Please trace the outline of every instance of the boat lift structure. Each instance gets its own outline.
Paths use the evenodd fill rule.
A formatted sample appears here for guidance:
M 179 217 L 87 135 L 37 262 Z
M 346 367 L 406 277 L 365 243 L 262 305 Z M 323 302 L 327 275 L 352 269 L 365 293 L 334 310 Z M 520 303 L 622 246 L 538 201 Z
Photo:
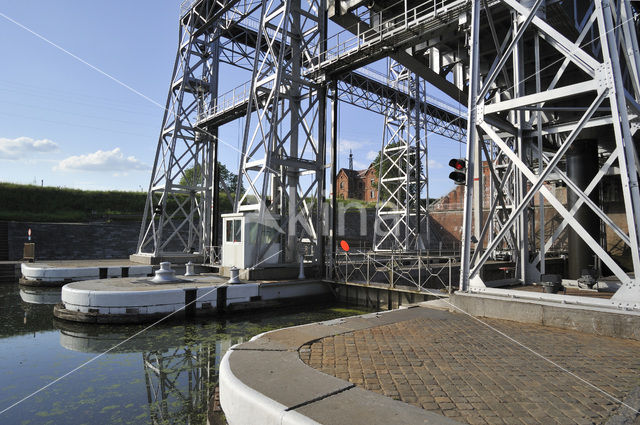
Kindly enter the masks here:
M 636 137 L 640 107 L 640 56 L 637 33 L 638 11 L 630 0 L 384 0 L 190 0 L 183 2 L 180 18 L 180 39 L 140 235 L 137 256 L 151 259 L 184 258 L 211 263 L 220 233 L 217 222 L 221 184 L 216 164 L 221 146 L 217 128 L 242 116 L 244 123 L 237 186 L 233 210 L 259 216 L 248 243 L 256 243 L 254 268 L 275 254 L 269 247 L 279 243 L 278 264 L 295 264 L 306 246 L 307 260 L 321 269 L 336 256 L 336 191 L 338 102 L 344 102 L 385 114 L 382 154 L 395 170 L 381 170 L 374 249 L 416 253 L 429 248 L 425 198 L 428 186 L 428 132 L 466 141 L 466 175 L 460 282 L 461 291 L 491 291 L 481 272 L 497 252 L 508 252 L 515 265 L 514 279 L 521 284 L 545 281 L 547 252 L 561 237 L 569 239 L 569 273 L 574 280 L 590 269 L 615 276 L 621 287 L 604 305 L 636 310 L 640 308 L 640 258 L 638 230 L 640 207 Z M 221 63 L 242 69 L 252 76 L 246 84 L 222 94 L 218 76 Z M 614 219 L 603 205 L 601 191 L 605 179 L 616 187 L 623 202 L 623 220 Z M 607 235 L 618 237 L 630 261 L 624 267 L 607 249 Z M 545 206 L 553 208 L 563 220 L 551 236 L 545 233 Z M 561 199 L 547 187 L 551 181 L 566 185 L 567 200 Z M 367 66 L 387 59 L 387 75 L 382 75 Z M 483 188 L 483 162 L 487 164 L 491 188 Z M 264 224 L 276 220 L 278 231 L 272 231 Z

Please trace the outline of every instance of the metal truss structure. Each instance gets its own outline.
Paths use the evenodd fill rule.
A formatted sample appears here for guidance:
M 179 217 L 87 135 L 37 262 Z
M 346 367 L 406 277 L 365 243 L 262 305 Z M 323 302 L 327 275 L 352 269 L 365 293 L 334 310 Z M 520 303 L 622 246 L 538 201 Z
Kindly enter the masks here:
M 216 169 L 216 129 L 197 129 L 195 125 L 199 113 L 208 107 L 217 97 L 218 82 L 219 30 L 212 22 L 218 10 L 217 5 L 209 4 L 198 7 L 185 7 L 180 20 L 179 44 L 156 153 L 136 254 L 160 258 L 169 251 L 176 255 L 194 256 L 204 260 L 204 248 L 211 246 L 214 225 L 211 213 L 218 186 L 214 184 Z
M 305 240 L 317 245 L 321 229 L 320 212 L 322 207 L 324 178 L 324 142 L 319 143 L 318 124 L 321 112 L 327 109 L 319 104 L 326 99 L 326 94 L 318 92 L 318 87 L 303 75 L 303 65 L 320 54 L 326 34 L 323 14 L 325 7 L 319 2 L 262 0 L 256 46 L 265 46 L 264 53 L 256 49 L 248 102 L 235 207 L 235 211 L 253 211 L 259 214 L 255 238 L 255 252 L 254 265 L 267 260 L 265 256 L 273 244 L 279 244 L 279 263 L 290 263 L 298 261 L 298 245 Z M 265 223 L 269 214 L 280 229 L 268 229 Z M 248 189 L 242 193 L 243 181 Z
M 323 258 L 323 223 L 321 214 L 326 188 L 326 103 L 331 81 L 335 81 L 340 101 L 383 113 L 390 101 L 418 105 L 428 131 L 461 140 L 464 136 L 465 121 L 460 115 L 460 109 L 425 94 L 418 99 L 412 97 L 406 84 L 399 85 L 363 66 L 376 60 L 373 56 L 351 70 L 336 72 L 335 67 L 317 68 L 326 58 L 325 51 L 332 42 L 326 33 L 327 4 L 321 2 L 259 1 L 242 3 L 238 1 L 187 0 L 183 3 L 180 22 L 180 41 L 139 240 L 138 254 L 155 258 L 194 258 L 212 262 L 211 253 L 217 243 L 218 187 L 217 169 L 218 127 L 242 116 L 245 120 L 238 189 L 235 199 L 236 211 L 255 211 L 262 217 L 270 214 L 278 225 L 278 232 L 260 225 L 254 238 L 263 249 L 256 251 L 255 265 L 261 262 L 270 245 L 280 243 L 280 262 L 297 261 L 299 242 L 305 242 L 314 246 L 314 261 Z M 251 81 L 218 97 L 218 71 L 220 64 L 227 64 L 251 72 Z M 454 58 L 447 70 L 460 68 L 459 58 Z M 443 74 L 439 87 L 448 86 Z
M 636 13 L 628 0 L 563 1 L 559 2 L 503 0 L 493 6 L 479 0 L 474 2 L 471 16 L 468 135 L 467 152 L 469 167 L 466 187 L 461 280 L 462 290 L 487 291 L 481 275 L 483 267 L 497 248 L 513 249 L 516 262 L 516 278 L 523 283 L 539 282 L 545 271 L 545 253 L 566 230 L 595 254 L 602 266 L 608 268 L 621 285 L 613 297 L 601 304 L 636 310 L 640 302 L 640 290 L 636 277 L 640 272 L 639 231 L 640 197 L 638 185 L 638 155 L 634 138 L 640 106 L 640 58 L 635 23 Z M 605 176 L 617 182 L 624 205 L 623 219 L 617 219 L 606 213 L 596 195 Z M 605 248 L 584 214 L 594 215 L 609 237 L 619 238 L 629 259 L 628 270 Z M 473 184 L 485 156 L 492 183 L 488 214 L 482 214 L 481 189 Z M 551 206 L 562 218 L 562 223 L 550 237 L 544 233 L 544 203 Z M 567 188 L 569 206 L 546 186 L 549 181 L 561 181 Z M 588 163 L 576 164 L 576 159 L 594 157 L 594 166 Z M 472 223 L 478 236 L 477 243 L 472 242 Z M 576 250 L 569 256 L 584 255 Z
M 515 277 L 522 283 L 539 282 L 546 272 L 545 253 L 567 234 L 597 257 L 592 267 L 606 268 L 623 284 L 610 303 L 628 306 L 638 305 L 640 289 L 628 272 L 640 273 L 638 159 L 634 138 L 640 106 L 640 61 L 635 23 L 637 12 L 630 0 L 439 0 L 432 2 L 265 0 L 253 2 L 197 0 L 186 4 L 181 20 L 181 38 L 138 249 L 156 256 L 166 252 L 206 253 L 215 243 L 214 227 L 217 183 L 215 168 L 217 127 L 240 117 L 245 117 L 238 188 L 235 199 L 236 211 L 252 211 L 276 219 L 278 232 L 259 224 L 250 240 L 256 245 L 254 266 L 263 261 L 270 247 L 277 243 L 280 263 L 296 262 L 301 241 L 313 245 L 316 262 L 323 258 L 325 223 L 322 218 L 328 163 L 335 169 L 337 102 L 344 102 L 386 114 L 384 153 L 397 169 L 381 180 L 389 196 L 379 202 L 379 217 L 384 216 L 387 199 L 403 207 L 406 230 L 395 239 L 393 226 L 387 226 L 375 241 L 403 249 L 419 249 L 421 204 L 413 197 L 426 179 L 426 132 L 467 139 L 468 164 L 464 214 L 461 286 L 464 290 L 486 290 L 481 270 L 497 251 L 509 252 L 516 265 Z M 250 82 L 218 97 L 217 68 L 222 62 L 250 72 Z M 625 208 L 622 220 L 606 212 L 598 196 L 604 181 L 616 183 Z M 463 108 L 450 106 L 426 93 L 433 86 L 455 101 L 468 100 L 467 121 L 459 116 Z M 618 238 L 630 263 L 625 266 L 606 249 L 606 239 Z M 365 67 L 384 58 L 392 59 L 392 76 L 381 76 Z M 593 173 L 577 179 L 575 162 L 592 154 Z M 550 233 L 545 231 L 545 209 L 553 208 L 563 221 Z M 553 192 L 548 183 L 566 185 L 570 204 Z M 193 184 L 182 176 L 197 163 L 202 171 Z M 327 131 L 327 108 L 330 94 L 333 108 L 331 131 Z M 328 19 L 342 28 L 337 35 L 327 34 Z M 592 215 L 605 231 L 594 232 L 588 215 Z M 327 145 L 331 145 L 331 161 L 327 161 Z M 483 175 L 491 177 L 486 191 Z M 401 176 L 404 185 L 391 183 Z
M 385 117 L 382 147 L 380 151 L 378 194 L 373 248 L 377 251 L 389 250 L 396 251 L 419 251 L 425 248 L 429 240 L 428 229 L 428 215 L 426 201 L 428 197 L 428 170 L 426 134 L 423 128 L 423 121 L 419 103 L 410 100 L 420 98 L 422 92 L 426 91 L 426 84 L 397 61 L 389 60 L 389 79 L 393 81 L 392 86 L 407 85 L 409 96 L 403 98 L 404 102 L 394 99 L 389 101 Z

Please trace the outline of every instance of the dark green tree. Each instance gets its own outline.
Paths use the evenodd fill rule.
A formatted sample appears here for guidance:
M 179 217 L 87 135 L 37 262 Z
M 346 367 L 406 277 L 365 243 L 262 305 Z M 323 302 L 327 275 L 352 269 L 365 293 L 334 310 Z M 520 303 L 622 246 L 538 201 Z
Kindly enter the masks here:
M 200 165 L 196 165 L 185 170 L 184 174 L 180 180 L 180 185 L 195 185 L 203 183 L 203 174 Z M 232 195 L 236 192 L 238 178 L 237 174 L 231 173 L 224 164 L 218 162 L 220 179 L 224 182 Z

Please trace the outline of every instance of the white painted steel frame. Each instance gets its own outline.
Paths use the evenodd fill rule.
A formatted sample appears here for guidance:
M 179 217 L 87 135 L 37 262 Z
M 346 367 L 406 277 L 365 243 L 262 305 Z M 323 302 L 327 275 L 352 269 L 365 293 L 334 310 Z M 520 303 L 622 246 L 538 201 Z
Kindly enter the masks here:
M 629 249 L 634 276 L 640 276 L 640 258 L 638 228 L 640 209 L 640 194 L 638 186 L 638 157 L 632 137 L 637 128 L 640 59 L 631 5 L 628 0 L 595 0 L 580 21 L 577 40 L 571 41 L 540 16 L 541 1 L 530 2 L 531 8 L 515 0 L 502 0 L 502 5 L 507 7 L 512 15 L 509 44 L 498 51 L 487 75 L 481 75 L 480 58 L 495 50 L 495 46 L 480 46 L 481 0 L 475 0 L 472 6 L 470 46 L 470 66 L 467 157 L 469 164 L 466 183 L 462 262 L 460 285 L 463 290 L 482 290 L 485 286 L 480 274 L 492 253 L 507 236 L 515 237 L 520 249 L 516 277 L 523 283 L 539 281 L 540 273 L 544 273 L 544 254 L 568 226 L 575 230 L 623 285 L 607 304 L 615 308 L 640 309 L 640 283 L 623 269 L 601 245 L 601 241 L 593 238 L 572 215 L 582 206 L 591 209 L 602 221 L 607 229 L 615 233 Z M 608 126 L 615 137 L 615 147 L 605 152 L 604 163 L 585 190 L 580 190 L 558 166 L 571 146 L 583 133 L 583 129 Z M 475 244 L 471 241 L 471 225 L 473 213 L 473 182 L 474 168 L 480 166 L 482 159 L 477 146 L 486 143 L 496 150 L 483 148 L 486 159 L 505 158 L 504 164 L 513 169 L 509 186 L 516 189 L 513 193 L 508 193 L 492 167 L 491 173 L 498 195 L 493 199 L 480 241 Z M 588 197 L 615 163 L 619 167 L 627 228 L 626 233 Z M 533 235 L 527 217 L 533 207 L 533 200 L 536 195 L 544 198 L 564 220 L 549 239 L 540 236 L 537 255 L 531 256 L 528 237 Z M 541 87 L 540 71 L 554 68 L 555 62 L 542 69 L 539 58 L 541 42 L 561 53 L 562 59 L 549 86 Z M 571 191 L 577 194 L 579 200 L 569 211 L 543 183 L 552 176 L 563 180 Z M 547 104 L 570 98 L 581 112 L 580 119 L 552 123 L 549 118 L 554 107 Z M 535 75 L 524 74 L 522 40 L 525 33 L 535 37 Z M 508 119 L 517 130 L 517 134 L 504 134 L 494 128 L 489 120 L 497 116 Z M 558 87 L 561 78 L 570 64 L 581 71 L 582 81 Z M 513 199 L 508 218 L 497 217 L 496 202 L 499 197 Z M 506 87 L 496 83 L 497 77 L 505 72 L 510 61 L 513 81 Z M 542 150 L 542 136 L 554 137 L 557 142 L 555 151 Z M 524 81 L 535 78 L 535 91 L 524 92 Z M 491 234 L 485 246 L 484 238 L 488 228 Z M 485 10 L 484 20 L 491 16 L 491 11 Z M 588 38 L 590 29 L 596 37 Z M 539 207 L 543 212 L 544 204 L 540 201 Z
M 264 55 L 257 48 L 253 65 L 250 95 L 247 110 L 234 211 L 257 211 L 260 217 L 257 229 L 254 265 L 261 263 L 272 244 L 279 243 L 282 248 L 279 263 L 298 261 L 298 247 L 304 240 L 316 246 L 322 234 L 320 214 L 324 197 L 322 192 L 325 169 L 324 147 L 318 143 L 319 88 L 303 76 L 303 66 L 321 53 L 325 35 L 325 23 L 323 17 L 326 10 L 323 0 L 284 0 L 262 0 L 256 46 L 266 46 Z M 274 215 L 280 227 L 274 232 L 266 230 L 264 223 L 266 214 Z M 242 183 L 246 184 L 246 192 L 242 192 Z
M 390 59 L 388 63 L 388 77 L 391 87 L 406 85 L 409 89 L 409 96 L 393 98 L 389 102 L 386 110 L 378 175 L 378 194 L 374 232 L 374 243 L 373 247 L 375 251 L 419 251 L 428 247 L 429 239 L 427 204 L 423 200 L 424 192 L 428 200 L 427 178 L 428 172 L 426 133 L 419 101 L 426 91 L 426 83 L 398 62 Z
M 212 225 L 210 212 L 213 204 L 213 176 L 215 172 L 216 130 L 205 132 L 199 131 L 195 125 L 198 113 L 217 97 L 218 77 L 218 36 L 215 23 L 207 22 L 216 12 L 205 5 L 205 9 L 194 7 L 181 17 L 178 49 L 149 188 L 137 249 L 137 254 L 148 254 L 159 257 L 169 254 L 199 254 L 204 260 L 205 250 L 212 245 Z M 187 173 L 189 169 L 201 171 L 193 173 L 193 178 L 189 179 Z M 203 14 L 203 10 L 211 14 Z

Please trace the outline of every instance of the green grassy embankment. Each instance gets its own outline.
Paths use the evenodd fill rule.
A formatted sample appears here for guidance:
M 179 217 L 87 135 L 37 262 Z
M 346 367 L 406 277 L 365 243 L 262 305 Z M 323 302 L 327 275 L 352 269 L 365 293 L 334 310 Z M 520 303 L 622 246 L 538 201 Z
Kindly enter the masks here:
M 139 192 L 111 191 L 88 191 L 73 189 L 4 183 L 0 183 L 0 220 L 30 221 L 43 222 L 76 222 L 100 220 L 141 220 L 147 193 Z
M 142 219 L 147 195 L 146 192 L 108 191 L 89 191 L 74 189 L 4 183 L 0 183 L 0 220 L 44 222 L 77 222 L 100 221 L 138 221 Z M 225 193 L 220 193 L 220 207 L 221 213 L 231 212 L 231 205 Z M 176 207 L 176 200 L 171 196 L 168 201 L 168 208 L 173 211 Z M 181 211 L 173 216 L 177 219 L 182 217 Z M 180 199 L 181 195 L 176 196 Z

